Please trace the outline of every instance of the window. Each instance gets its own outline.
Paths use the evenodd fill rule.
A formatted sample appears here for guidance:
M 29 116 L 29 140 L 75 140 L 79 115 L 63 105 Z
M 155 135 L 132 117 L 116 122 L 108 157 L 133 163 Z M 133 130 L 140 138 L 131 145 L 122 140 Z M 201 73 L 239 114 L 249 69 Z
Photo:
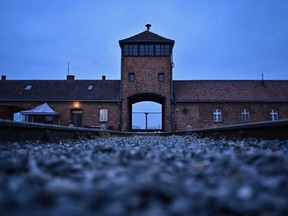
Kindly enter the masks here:
M 130 45 L 123 45 L 123 56 L 164 56 L 169 56 L 170 54 L 170 45 L 156 44 L 158 45 L 150 44 L 139 44 L 141 45 L 136 44 L 132 44 Z
M 149 56 L 153 56 L 154 54 L 154 45 L 148 45 L 148 54 Z
M 130 45 L 128 47 L 128 55 L 133 55 L 133 47 L 134 46 Z
M 129 73 L 129 80 L 130 82 L 134 82 L 135 80 L 135 73 Z
M 132 55 L 137 56 L 138 54 L 138 45 L 131 45 L 133 46 Z
M 158 81 L 163 82 L 164 80 L 164 73 L 158 73 Z
M 242 109 L 240 114 L 241 116 L 241 122 L 249 122 L 250 120 L 250 110 L 248 109 Z
M 164 54 L 165 56 L 169 56 L 170 54 L 170 45 L 165 45 L 164 50 Z
M 145 54 L 145 46 L 143 45 L 139 45 L 139 54 L 140 56 L 144 56 Z
M 126 56 L 137 56 L 138 54 L 138 45 L 124 45 L 123 48 L 123 55 Z
M 147 56 L 148 54 L 149 46 L 147 45 L 139 45 L 139 55 L 142 56 Z
M 27 85 L 25 88 L 26 92 L 27 91 L 32 89 L 32 85 Z
M 269 115 L 270 115 L 270 119 L 271 121 L 275 121 L 278 120 L 278 110 L 276 109 L 271 109 Z
M 169 56 L 170 54 L 170 45 L 155 45 L 155 55 L 158 56 Z
M 213 122 L 222 122 L 222 110 L 218 108 L 214 109 L 213 110 Z
M 125 56 L 129 55 L 129 46 L 128 45 L 124 45 L 123 50 L 123 55 Z
M 161 45 L 155 45 L 155 55 L 159 56 L 160 54 L 161 56 Z
M 99 120 L 99 122 L 108 122 L 108 109 L 100 109 Z
M 92 91 L 93 89 L 93 85 L 89 85 L 87 89 L 88 91 Z

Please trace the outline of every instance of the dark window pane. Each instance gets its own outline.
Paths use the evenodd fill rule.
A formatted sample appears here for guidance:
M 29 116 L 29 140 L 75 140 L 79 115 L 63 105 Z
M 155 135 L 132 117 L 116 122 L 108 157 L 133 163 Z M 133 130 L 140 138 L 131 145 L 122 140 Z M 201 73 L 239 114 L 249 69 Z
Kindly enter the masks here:
M 149 45 L 145 45 L 145 55 L 148 55 L 149 54 L 148 50 L 149 52 Z
M 138 45 L 132 45 L 133 47 L 133 54 L 131 55 L 137 56 L 138 54 Z
M 163 45 L 161 45 L 161 55 L 165 55 L 165 46 Z
M 154 45 L 147 45 L 149 46 L 149 50 L 148 55 L 150 56 L 154 55 Z
M 161 45 L 155 45 L 155 55 L 157 56 L 161 55 Z
M 130 82 L 134 82 L 135 80 L 135 73 L 129 73 L 129 80 Z
M 164 73 L 158 73 L 158 81 L 164 81 Z
M 133 46 L 131 45 L 129 45 L 129 55 L 132 55 L 133 53 Z
M 128 45 L 124 45 L 123 48 L 123 55 L 125 56 L 129 55 L 129 52 Z
M 144 56 L 145 54 L 145 46 L 143 45 L 139 45 L 139 54 L 140 56 Z
M 164 55 L 166 56 L 169 56 L 170 54 L 170 45 L 165 45 L 165 50 L 164 53 L 165 51 Z

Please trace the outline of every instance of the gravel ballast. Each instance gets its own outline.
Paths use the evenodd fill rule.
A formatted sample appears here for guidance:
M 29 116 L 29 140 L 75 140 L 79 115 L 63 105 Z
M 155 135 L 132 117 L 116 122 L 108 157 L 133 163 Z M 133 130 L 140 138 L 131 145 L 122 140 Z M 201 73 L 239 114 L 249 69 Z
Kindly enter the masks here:
M 28 142 L 0 143 L 0 215 L 17 215 L 21 216 L 46 215 L 113 215 L 133 216 L 222 215 L 288 215 L 288 141 L 259 141 L 252 139 L 238 141 L 202 139 L 192 136 L 171 136 L 167 137 L 147 136 L 136 136 L 132 137 L 112 137 L 73 141 L 59 141 L 55 143 Z

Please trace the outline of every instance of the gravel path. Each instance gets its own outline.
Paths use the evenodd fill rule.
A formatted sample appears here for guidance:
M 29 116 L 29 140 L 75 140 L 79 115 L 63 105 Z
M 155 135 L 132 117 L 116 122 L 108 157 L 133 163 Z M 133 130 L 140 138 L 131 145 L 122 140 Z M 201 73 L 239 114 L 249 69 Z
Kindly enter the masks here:
M 137 136 L 129 137 L 96 138 L 91 140 L 69 141 L 48 144 L 35 142 L 9 143 L 0 143 L 0 215 L 38 216 L 53 215 L 116 215 L 131 216 L 224 215 L 288 215 L 288 141 L 261 141 L 251 140 L 237 141 L 201 139 L 192 136 L 148 137 Z

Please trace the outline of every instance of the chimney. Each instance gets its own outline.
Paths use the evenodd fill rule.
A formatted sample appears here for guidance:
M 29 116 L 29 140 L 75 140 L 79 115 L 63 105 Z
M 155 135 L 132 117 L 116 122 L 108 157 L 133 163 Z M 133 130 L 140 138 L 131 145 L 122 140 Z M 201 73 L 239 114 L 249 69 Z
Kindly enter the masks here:
M 75 78 L 75 76 L 73 75 L 67 75 L 67 80 L 74 80 Z
M 2 75 L 1 78 L 1 80 L 6 80 L 6 75 Z
M 102 75 L 102 80 L 106 80 L 106 76 L 104 75 Z

